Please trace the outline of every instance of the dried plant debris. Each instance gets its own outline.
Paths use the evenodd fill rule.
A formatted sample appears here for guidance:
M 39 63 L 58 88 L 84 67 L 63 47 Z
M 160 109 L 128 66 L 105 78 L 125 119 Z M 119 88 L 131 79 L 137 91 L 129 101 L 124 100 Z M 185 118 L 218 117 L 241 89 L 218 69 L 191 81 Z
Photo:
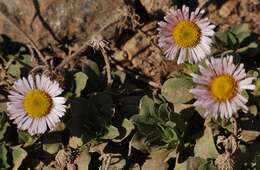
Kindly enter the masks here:
M 0 6 L 0 169 L 86 170 L 119 170 L 123 169 L 176 170 L 215 170 L 260 169 L 260 73 L 259 2 L 255 0 L 205 1 L 149 0 L 107 0 L 83 0 L 75 2 L 71 0 L 34 0 L 28 1 L 2 0 Z

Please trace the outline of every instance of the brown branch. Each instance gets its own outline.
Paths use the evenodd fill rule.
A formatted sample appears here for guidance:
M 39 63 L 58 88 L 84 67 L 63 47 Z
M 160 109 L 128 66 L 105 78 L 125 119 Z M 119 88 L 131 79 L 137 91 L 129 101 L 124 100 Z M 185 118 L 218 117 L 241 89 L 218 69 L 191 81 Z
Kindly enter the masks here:
M 105 50 L 102 48 L 101 51 L 104 58 L 107 75 L 107 86 L 110 87 L 111 87 L 112 83 L 111 73 L 111 69 L 109 61 L 108 56 Z
M 235 117 L 233 115 L 231 118 L 231 122 L 233 126 L 233 133 L 237 138 L 238 131 L 237 122 Z
M 48 62 L 45 59 L 43 55 L 40 51 L 40 50 L 37 46 L 34 40 L 23 30 L 14 23 L 11 19 L 7 17 L 5 13 L 1 10 L 0 9 L 0 14 L 4 17 L 7 22 L 13 26 L 21 33 L 23 34 L 21 35 L 25 35 L 24 36 L 29 42 L 35 50 L 37 53 L 39 57 L 44 63 L 44 64 L 48 66 Z
M 77 51 L 71 54 L 64 59 L 55 69 L 55 71 L 59 70 L 60 69 L 64 66 L 69 62 L 79 55 L 89 46 L 90 42 L 89 38 Z
M 117 69 L 125 72 L 130 76 L 137 80 L 141 81 L 148 84 L 153 87 L 159 89 L 161 89 L 161 85 L 157 84 L 157 83 L 150 80 L 146 78 L 141 76 L 141 75 L 134 74 L 134 73 L 128 70 L 127 70 L 119 65 L 116 65 L 116 67 Z

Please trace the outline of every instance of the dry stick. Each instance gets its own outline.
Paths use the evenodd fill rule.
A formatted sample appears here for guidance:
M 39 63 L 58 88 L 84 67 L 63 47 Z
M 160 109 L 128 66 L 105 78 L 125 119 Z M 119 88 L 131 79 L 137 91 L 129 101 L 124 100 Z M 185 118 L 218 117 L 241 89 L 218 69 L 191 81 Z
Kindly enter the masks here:
M 143 82 L 148 84 L 153 87 L 159 89 L 161 89 L 161 86 L 158 84 L 154 82 L 149 80 L 150 79 L 145 78 L 140 75 L 137 75 L 133 73 L 132 72 L 127 70 L 119 65 L 116 65 L 116 67 L 117 69 L 125 72 L 135 79 Z
M 105 166 L 104 170 L 108 170 L 111 162 L 111 154 L 108 154 L 106 162 L 106 166 Z
M 34 48 L 37 53 L 39 57 L 44 63 L 44 64 L 48 66 L 48 62 L 45 59 L 43 55 L 40 51 L 33 39 L 24 31 L 20 28 L 10 19 L 0 10 L 0 14 L 5 18 L 7 22 L 14 26 L 17 30 L 21 32 L 24 36 L 31 44 L 33 48 Z
M 111 87 L 112 83 L 111 73 L 111 69 L 107 53 L 106 52 L 102 47 L 101 50 L 101 51 L 104 58 L 107 75 L 107 86 L 110 87 Z
M 13 62 L 15 59 L 16 58 L 13 58 L 9 60 L 4 69 L 7 70 Z
M 71 54 L 62 61 L 55 69 L 55 71 L 60 69 L 65 65 L 72 60 L 77 56 L 83 52 L 89 45 L 90 43 L 89 38 L 77 51 Z
M 231 122 L 233 126 L 233 133 L 237 138 L 238 131 L 236 118 L 233 116 L 231 118 Z

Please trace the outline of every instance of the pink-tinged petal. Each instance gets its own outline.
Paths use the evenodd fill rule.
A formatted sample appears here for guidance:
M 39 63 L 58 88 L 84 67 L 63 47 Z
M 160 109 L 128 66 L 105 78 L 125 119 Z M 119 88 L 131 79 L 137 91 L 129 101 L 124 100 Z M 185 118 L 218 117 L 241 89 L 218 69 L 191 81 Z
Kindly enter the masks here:
M 208 85 L 209 85 L 210 81 L 211 81 L 211 77 L 210 76 L 206 76 L 202 74 L 203 75 L 192 74 L 194 73 L 191 74 L 193 78 L 193 81 L 199 84 Z
M 29 129 L 30 125 L 31 127 L 32 122 L 32 118 L 28 117 L 26 121 L 25 121 L 21 127 L 22 130 L 26 130 Z
M 177 61 L 177 64 L 179 64 L 183 63 L 186 58 L 187 54 L 186 55 L 186 50 L 182 48 L 181 50 L 180 48 L 180 53 L 179 57 Z
M 245 79 L 240 81 L 240 86 L 245 85 L 253 84 L 252 83 L 252 82 L 255 78 L 254 77 L 250 77 Z
M 233 62 L 233 56 L 229 56 L 222 58 L 211 58 L 209 62 L 209 60 L 205 60 L 206 66 L 199 66 L 200 74 L 192 74 L 193 82 L 198 85 L 190 91 L 194 95 L 197 100 L 194 104 L 203 108 L 208 112 L 212 114 L 215 118 L 219 117 L 223 119 L 224 118 L 229 118 L 237 114 L 238 109 L 242 108 L 245 112 L 249 110 L 246 105 L 247 99 L 241 95 L 243 89 L 254 90 L 255 86 L 252 82 L 255 78 L 251 77 L 246 78 L 245 70 L 243 64 L 235 65 Z M 227 75 L 232 76 L 238 85 L 235 97 L 226 100 L 221 102 L 215 99 L 212 95 L 210 88 L 210 84 L 212 80 L 218 76 L 222 76 L 223 75 Z
M 41 83 L 41 79 L 40 75 L 37 75 L 35 76 L 36 80 L 36 85 L 38 89 L 42 89 Z
M 202 19 L 202 16 L 205 10 L 200 10 L 198 7 L 195 12 L 190 12 L 189 7 L 183 5 L 181 9 L 175 9 L 171 8 L 164 18 L 164 20 L 158 23 L 159 28 L 158 29 L 158 45 L 162 50 L 166 58 L 172 60 L 177 60 L 177 64 L 181 64 L 187 61 L 190 63 L 194 63 L 199 62 L 207 56 L 211 52 L 210 45 L 212 42 L 211 38 L 214 34 L 214 26 L 210 24 L 207 18 Z M 182 47 L 176 43 L 172 34 L 173 30 L 178 23 L 183 21 L 187 21 L 187 20 L 191 21 L 199 27 L 201 34 L 200 41 L 193 47 Z
M 54 97 L 53 99 L 54 103 L 59 104 L 64 104 L 66 102 L 66 98 L 62 97 Z
M 233 112 L 231 106 L 230 102 L 228 101 L 226 101 L 226 103 L 227 111 L 228 111 L 226 115 L 226 118 L 228 118 L 232 117 Z
M 18 81 L 14 83 L 14 87 L 16 91 L 24 95 L 25 93 L 26 95 L 27 91 L 26 87 L 25 87 L 23 82 L 22 79 L 19 79 Z
M 22 78 L 22 83 L 23 81 L 24 86 L 26 89 L 26 91 L 30 91 L 31 89 L 30 85 L 29 84 L 29 83 L 26 78 Z
M 62 93 L 63 89 L 59 87 L 58 81 L 53 81 L 48 77 L 44 75 L 36 75 L 34 79 L 30 74 L 27 79 L 23 78 L 18 80 L 14 83 L 14 90 L 10 91 L 8 96 L 9 102 L 7 102 L 7 107 L 8 115 L 9 119 L 13 120 L 13 123 L 16 124 L 18 129 L 26 130 L 32 135 L 46 133 L 48 125 L 52 130 L 56 124 L 61 120 L 58 118 L 64 116 L 66 109 L 65 103 L 67 98 L 61 97 L 55 97 Z M 50 113 L 46 116 L 36 118 L 31 116 L 25 112 L 24 105 L 24 98 L 28 92 L 35 89 L 39 89 L 44 91 L 50 96 L 53 101 L 53 105 Z
M 33 89 L 35 88 L 35 83 L 33 78 L 32 75 L 29 75 L 28 78 L 28 82 L 32 90 Z
M 39 134 L 43 134 L 46 130 L 47 132 L 47 127 L 45 118 L 41 118 L 39 121 L 38 129 L 37 130 Z

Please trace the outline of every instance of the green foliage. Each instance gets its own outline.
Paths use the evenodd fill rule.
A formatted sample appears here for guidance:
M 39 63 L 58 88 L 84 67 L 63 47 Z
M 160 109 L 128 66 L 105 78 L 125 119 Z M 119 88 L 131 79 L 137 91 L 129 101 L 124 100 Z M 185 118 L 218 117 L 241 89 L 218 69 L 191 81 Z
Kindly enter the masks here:
M 12 153 L 13 161 L 14 167 L 13 165 L 13 170 L 18 170 L 18 169 L 22 163 L 22 162 L 25 158 L 27 156 L 27 152 L 23 149 L 18 146 L 13 148 L 12 149 Z
M 193 97 L 191 93 L 189 93 L 189 90 L 192 88 L 193 84 L 192 80 L 190 78 L 183 76 L 182 77 L 178 77 L 169 79 L 163 84 L 162 91 L 162 95 L 170 102 L 174 104 L 182 103 L 186 103 L 190 101 Z
M 225 149 L 220 139 L 229 137 L 233 132 L 233 125 L 230 120 L 218 120 L 204 119 L 205 109 L 193 107 L 194 97 L 189 91 L 194 85 L 189 74 L 198 72 L 198 64 L 191 64 L 185 63 L 171 73 L 160 77 L 164 82 L 161 89 L 148 88 L 134 78 L 141 78 L 134 74 L 140 70 L 117 69 L 117 63 L 110 57 L 112 86 L 107 87 L 105 66 L 99 50 L 86 49 L 65 67 L 57 72 L 51 70 L 63 59 L 53 51 L 49 52 L 51 48 L 41 49 L 52 69 L 50 70 L 37 70 L 43 63 L 37 55 L 31 57 L 31 51 L 23 44 L 18 43 L 5 36 L 0 36 L 0 65 L 5 71 L 0 73 L 0 169 L 43 169 L 47 170 L 58 169 L 99 169 L 101 164 L 110 161 L 109 169 L 145 169 L 156 170 L 161 169 L 190 170 L 216 170 L 217 168 L 214 162 L 219 155 L 224 154 Z M 248 101 L 249 112 L 246 114 L 239 110 L 237 119 L 238 130 L 238 150 L 232 156 L 238 165 L 239 169 L 260 169 L 260 126 L 259 115 L 260 101 L 260 70 L 258 57 L 260 50 L 260 40 L 249 29 L 248 24 L 239 24 L 224 32 L 219 30 L 215 36 L 215 47 L 213 56 L 218 57 L 233 54 L 236 62 L 244 62 L 248 75 L 256 78 L 254 82 L 257 88 L 253 91 L 243 91 L 243 95 Z M 46 73 L 53 78 L 61 78 L 60 84 L 65 88 L 63 95 L 68 99 L 68 108 L 66 114 L 56 128 L 41 135 L 32 136 L 25 131 L 17 130 L 17 125 L 13 125 L 7 116 L 6 101 L 8 94 L 14 81 L 24 76 L 28 76 L 30 70 L 34 73 Z M 113 53 L 114 48 L 107 51 L 109 55 Z M 57 167 L 60 162 L 64 167 Z M 70 51 L 70 49 L 64 49 L 65 53 Z M 114 45 L 120 45 L 121 40 Z M 152 93 L 154 97 L 147 97 Z M 65 79 L 63 84 L 61 76 Z M 177 2 L 181 6 L 183 2 Z M 149 35 L 153 32 L 149 29 Z M 126 64 L 122 62 L 122 68 Z
M 75 98 L 70 101 L 71 105 L 71 111 L 72 118 L 69 124 L 69 128 L 72 136 L 82 137 L 83 141 L 86 141 L 92 139 L 114 139 L 119 136 L 119 132 L 117 128 L 111 124 L 111 119 L 114 112 L 114 106 L 113 101 L 110 95 L 105 93 L 101 93 L 93 96 L 89 99 L 81 98 Z
M 0 146 L 0 152 L 1 150 L 0 155 L 0 169 L 4 169 L 3 170 L 8 168 L 9 167 L 10 167 L 7 161 L 8 157 L 7 156 L 7 152 L 8 154 L 7 149 L 4 141 L 3 144 L 1 141 Z
M 86 74 L 82 72 L 78 72 L 74 74 L 75 83 L 76 83 L 75 91 L 76 97 L 79 97 L 81 95 L 81 91 L 84 90 L 84 89 L 86 86 L 88 78 Z
M 184 123 L 184 122 L 179 115 L 175 113 L 170 111 L 168 107 L 168 104 L 165 103 L 161 104 L 155 104 L 153 100 L 147 96 L 145 96 L 141 99 L 140 104 L 140 111 L 138 115 L 133 115 L 132 119 L 137 126 L 138 129 L 141 134 L 145 136 L 145 141 L 148 146 L 152 145 L 156 145 L 164 147 L 170 147 L 175 148 L 178 142 L 178 141 L 182 135 L 185 128 Z
M 205 127 L 206 126 L 204 131 L 203 136 L 196 141 L 196 144 L 194 148 L 194 152 L 195 156 L 200 157 L 204 159 L 213 158 L 211 159 L 216 159 L 218 155 L 219 155 L 214 142 L 212 130 L 207 123 L 206 125 L 205 123 Z
M 216 42 L 220 47 L 230 49 L 234 49 L 238 48 L 243 41 L 250 36 L 250 34 L 249 29 L 247 24 L 240 24 L 233 27 L 229 30 L 225 32 L 218 32 L 215 34 L 215 38 Z
M 18 131 L 18 135 L 19 143 L 24 144 L 24 148 L 25 147 L 35 144 L 34 143 L 40 138 L 36 136 L 31 136 L 28 132 L 22 131 Z

